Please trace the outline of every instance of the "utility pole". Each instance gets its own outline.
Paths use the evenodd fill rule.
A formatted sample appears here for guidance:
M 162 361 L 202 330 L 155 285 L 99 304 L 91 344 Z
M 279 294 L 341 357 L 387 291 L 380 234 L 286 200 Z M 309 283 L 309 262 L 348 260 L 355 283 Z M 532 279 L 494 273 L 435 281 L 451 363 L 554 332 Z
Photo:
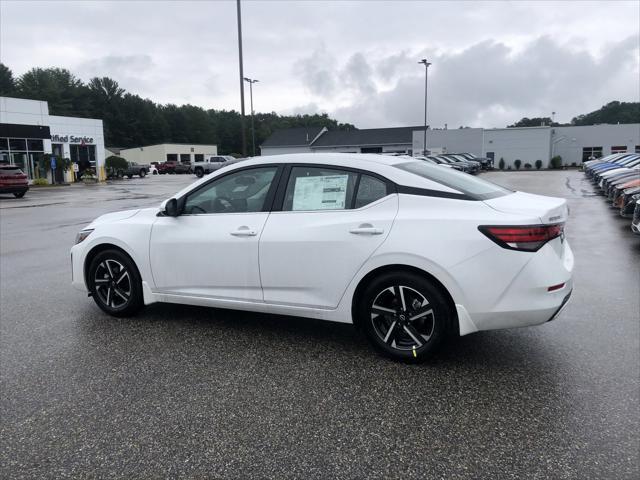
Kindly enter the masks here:
M 424 107 L 424 124 L 423 151 L 423 155 L 427 156 L 427 104 L 428 82 L 428 67 L 432 64 L 425 59 L 423 59 L 417 63 L 425 65 L 425 84 Z
M 242 147 L 242 156 L 246 158 L 247 152 L 246 144 L 245 123 L 244 85 L 243 64 L 242 41 L 241 16 L 241 5 L 240 0 L 236 0 L 237 4 L 237 20 L 238 34 L 239 68 L 240 93 L 241 105 L 241 125 Z
M 253 100 L 252 89 L 252 85 L 260 81 L 256 79 L 251 79 L 244 76 L 244 80 L 250 84 L 250 100 L 251 118 L 252 140 L 252 156 L 256 156 L 255 141 L 255 136 L 254 115 Z

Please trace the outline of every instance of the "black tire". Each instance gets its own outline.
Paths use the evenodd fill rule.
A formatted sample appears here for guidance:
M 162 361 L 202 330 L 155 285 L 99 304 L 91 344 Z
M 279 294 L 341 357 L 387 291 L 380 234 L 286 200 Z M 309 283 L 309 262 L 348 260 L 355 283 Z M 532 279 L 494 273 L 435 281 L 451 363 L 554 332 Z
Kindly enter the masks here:
M 20 192 L 14 192 L 13 194 L 15 198 L 23 198 L 26 193 L 26 191 L 22 191 Z
M 122 179 L 124 177 L 124 173 L 122 171 L 118 171 L 117 173 L 117 177 L 118 179 Z
M 135 264 L 129 256 L 118 250 L 113 249 L 100 252 L 91 260 L 87 274 L 87 284 L 93 298 L 98 307 L 111 316 L 120 317 L 133 316 L 144 307 L 141 277 Z
M 196 168 L 195 170 L 195 174 L 198 178 L 202 178 L 204 175 L 204 170 L 201 168 Z
M 141 169 L 139 173 L 140 178 L 144 178 L 146 175 L 146 171 L 145 169 Z
M 153 173 L 153 175 L 158 175 L 158 171 L 156 170 L 154 170 Z
M 130 180 L 133 176 L 134 175 L 129 174 L 127 176 Z
M 370 282 L 361 296 L 355 311 L 359 323 L 372 345 L 380 352 L 393 359 L 410 363 L 417 363 L 428 359 L 437 349 L 445 337 L 449 327 L 453 313 L 441 291 L 424 277 L 410 272 L 390 272 L 381 275 Z M 402 299 L 406 305 L 402 309 Z

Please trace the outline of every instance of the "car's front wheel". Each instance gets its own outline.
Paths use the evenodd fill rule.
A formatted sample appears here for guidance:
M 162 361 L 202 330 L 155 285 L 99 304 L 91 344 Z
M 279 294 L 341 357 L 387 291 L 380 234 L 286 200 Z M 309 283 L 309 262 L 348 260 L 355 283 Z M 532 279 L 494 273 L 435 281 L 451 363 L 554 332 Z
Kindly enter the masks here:
M 377 350 L 394 359 L 409 362 L 419 362 L 425 360 L 435 352 L 445 336 L 452 314 L 446 300 L 440 290 L 424 277 L 410 272 L 393 272 L 383 274 L 372 281 L 366 288 L 357 307 L 358 320 L 369 340 Z
M 112 316 L 123 317 L 134 315 L 144 306 L 143 302 L 141 278 L 137 268 L 132 260 L 123 252 L 114 249 L 100 252 L 92 259 L 87 274 L 88 287 L 95 302 L 101 309 Z
M 196 168 L 195 170 L 195 174 L 198 178 L 202 178 L 204 175 L 204 170 L 201 168 Z
M 21 198 L 25 196 L 26 190 L 25 191 L 15 192 L 13 194 L 15 198 Z
M 139 173 L 139 175 L 142 179 L 143 178 L 146 176 L 146 171 L 145 169 L 141 169 Z

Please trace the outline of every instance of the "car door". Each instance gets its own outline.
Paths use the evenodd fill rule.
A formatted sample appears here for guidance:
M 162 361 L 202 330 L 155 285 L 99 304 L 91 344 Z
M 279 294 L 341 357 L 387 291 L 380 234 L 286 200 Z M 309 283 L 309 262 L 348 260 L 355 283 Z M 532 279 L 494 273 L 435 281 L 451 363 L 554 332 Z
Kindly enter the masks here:
M 258 264 L 259 239 L 266 221 L 274 194 L 280 169 L 277 165 L 243 168 L 213 179 L 180 199 L 183 211 L 178 217 L 161 216 L 154 222 L 150 239 L 150 261 L 156 291 L 171 294 L 254 301 L 263 301 Z
M 356 171 L 326 166 L 299 166 L 291 166 L 287 179 L 281 182 L 273 211 L 268 219 L 260 241 L 260 271 L 265 302 L 271 303 L 326 308 L 335 308 L 354 275 L 387 237 L 398 209 L 398 199 L 391 184 L 382 178 Z

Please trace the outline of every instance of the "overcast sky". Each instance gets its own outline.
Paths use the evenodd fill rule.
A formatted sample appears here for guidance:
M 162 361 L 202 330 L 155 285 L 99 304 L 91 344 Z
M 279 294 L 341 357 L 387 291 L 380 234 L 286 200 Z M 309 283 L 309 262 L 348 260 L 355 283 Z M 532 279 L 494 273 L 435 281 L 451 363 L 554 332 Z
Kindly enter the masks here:
M 327 112 L 339 120 L 364 127 L 420 125 L 423 121 L 424 68 L 416 62 L 426 56 L 433 64 L 429 70 L 429 121 L 431 125 L 502 127 L 525 116 L 549 116 L 554 110 L 558 121 L 568 121 L 577 114 L 589 112 L 612 100 L 639 101 L 640 2 L 506 2 L 292 1 L 242 1 L 245 75 L 261 80 L 254 88 L 256 111 L 275 111 L 281 114 Z M 65 67 L 85 81 L 94 76 L 110 76 L 131 92 L 161 103 L 189 103 L 207 108 L 239 110 L 238 60 L 235 1 L 61 2 L 0 1 L 0 61 L 10 67 L 16 76 L 35 66 Z

